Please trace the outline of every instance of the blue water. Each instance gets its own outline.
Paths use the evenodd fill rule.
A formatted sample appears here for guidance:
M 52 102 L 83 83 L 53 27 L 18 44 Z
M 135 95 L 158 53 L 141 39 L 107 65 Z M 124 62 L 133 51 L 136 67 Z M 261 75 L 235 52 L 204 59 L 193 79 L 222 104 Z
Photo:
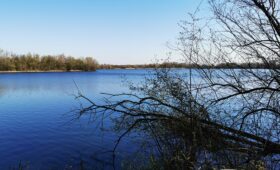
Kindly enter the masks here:
M 58 169 L 77 168 L 82 160 L 86 166 L 109 169 L 112 168 L 111 164 L 112 158 L 110 153 L 101 153 L 112 149 L 118 135 L 110 131 L 103 132 L 96 123 L 86 116 L 80 119 L 76 119 L 75 109 L 79 108 L 79 101 L 75 100 L 74 94 L 77 94 L 77 88 L 75 82 L 81 92 L 96 101 L 101 101 L 103 96 L 99 93 L 118 93 L 127 91 L 127 87 L 122 83 L 126 79 L 132 82 L 137 83 L 141 82 L 147 72 L 146 70 L 99 70 L 95 72 L 67 73 L 28 73 L 6 74 L 0 74 L 0 169 L 8 169 L 18 166 L 20 162 L 31 169 Z M 121 144 L 119 148 L 120 156 L 117 162 L 118 168 L 121 165 L 122 155 L 130 154 L 136 147 L 133 141 L 128 140 Z M 105 121 L 107 124 L 111 121 Z

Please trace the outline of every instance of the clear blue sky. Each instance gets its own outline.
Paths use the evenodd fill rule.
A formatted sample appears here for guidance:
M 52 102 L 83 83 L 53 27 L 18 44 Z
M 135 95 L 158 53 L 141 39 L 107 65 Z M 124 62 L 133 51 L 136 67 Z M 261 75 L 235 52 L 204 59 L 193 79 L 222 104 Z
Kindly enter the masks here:
M 169 51 L 166 47 L 165 42 L 174 40 L 179 33 L 178 21 L 186 19 L 188 12 L 193 12 L 199 3 L 199 0 L 1 0 L 0 21 L 0 48 L 4 50 L 11 51 L 17 53 L 37 53 L 42 55 L 47 54 L 61 54 L 72 55 L 77 57 L 90 56 L 95 57 L 100 63 L 119 64 L 133 64 L 150 63 L 154 59 L 156 54 L 160 58 L 165 58 L 165 53 Z

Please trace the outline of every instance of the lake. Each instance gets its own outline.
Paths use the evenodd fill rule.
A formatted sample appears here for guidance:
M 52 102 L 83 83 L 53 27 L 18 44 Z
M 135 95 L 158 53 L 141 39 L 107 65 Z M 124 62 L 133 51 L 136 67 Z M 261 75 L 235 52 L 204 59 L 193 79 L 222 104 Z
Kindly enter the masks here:
M 100 101 L 103 96 L 99 93 L 117 93 L 124 92 L 128 89 L 123 83 L 125 79 L 132 82 L 137 83 L 143 80 L 144 75 L 148 73 L 147 70 L 99 70 L 95 72 L 77 72 L 55 73 L 30 73 L 0 74 L 0 161 L 0 169 L 8 169 L 19 166 L 19 164 L 28 165 L 29 169 L 73 169 L 78 168 L 82 159 L 84 166 L 111 169 L 112 155 L 105 152 L 112 149 L 118 135 L 110 131 L 103 131 L 97 126 L 96 122 L 90 120 L 90 117 L 86 116 L 77 120 L 74 110 L 80 107 L 79 101 L 75 100 L 75 96 L 78 92 L 75 82 L 81 92 L 93 100 Z M 117 167 L 121 167 L 121 160 L 137 149 L 137 144 L 132 140 L 127 140 L 120 145 L 118 150 L 121 154 L 117 162 Z M 105 120 L 105 124 L 111 122 Z

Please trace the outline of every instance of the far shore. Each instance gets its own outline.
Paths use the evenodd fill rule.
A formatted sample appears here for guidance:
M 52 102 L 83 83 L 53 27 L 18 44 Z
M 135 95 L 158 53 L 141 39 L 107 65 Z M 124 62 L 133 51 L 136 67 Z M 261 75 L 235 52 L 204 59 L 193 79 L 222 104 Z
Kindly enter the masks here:
M 2 73 L 47 73 L 62 72 L 89 72 L 91 71 L 76 70 L 68 70 L 70 71 L 66 70 L 45 70 L 47 71 L 41 70 L 27 70 L 25 71 L 0 71 L 0 75 Z M 94 71 L 93 69 L 92 71 Z
M 122 66 L 118 67 L 117 65 L 114 65 L 114 67 L 108 68 L 98 68 L 95 70 L 87 70 L 89 71 L 83 70 L 34 70 L 16 71 L 0 71 L 0 74 L 11 73 L 11 74 L 14 73 L 55 73 L 62 72 L 60 73 L 75 72 L 94 72 L 98 70 L 120 70 L 118 69 L 128 70 L 147 69 L 155 69 L 156 67 L 134 67 L 128 66 L 126 67 Z M 209 67 L 211 66 L 193 67 L 174 67 L 170 66 L 172 67 L 157 67 L 158 68 L 165 68 L 184 69 L 279 69 L 280 67 L 280 66 L 270 68 L 262 67 L 241 67 L 236 66 L 235 68 L 234 66 L 230 67 L 225 66 L 223 67 L 219 66 Z
M 207 65 L 197 66 L 180 66 L 180 67 L 177 65 L 163 65 L 161 68 L 161 65 L 158 66 L 150 64 L 151 65 L 108 65 L 104 67 L 104 65 L 103 65 L 95 70 L 48 70 L 31 70 L 17 71 L 13 70 L 9 71 L 0 71 L 0 74 L 9 73 L 55 73 L 78 72 L 94 72 L 98 70 L 117 70 L 121 69 L 126 70 L 148 69 L 163 68 L 185 69 L 279 69 L 280 67 L 279 65 L 274 66 L 270 68 L 266 67 L 262 65 L 256 65 L 250 66 L 243 64 L 245 65 L 229 65 L 231 66 L 225 65 L 211 66 Z

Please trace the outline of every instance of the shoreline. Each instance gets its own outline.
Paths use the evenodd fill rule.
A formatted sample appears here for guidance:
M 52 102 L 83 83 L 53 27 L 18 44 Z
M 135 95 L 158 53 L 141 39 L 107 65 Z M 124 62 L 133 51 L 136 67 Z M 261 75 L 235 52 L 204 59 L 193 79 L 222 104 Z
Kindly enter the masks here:
M 71 71 L 63 70 L 50 70 L 46 71 L 42 70 L 32 70 L 28 71 L 0 71 L 0 74 L 5 73 L 12 73 L 10 74 L 15 73 L 56 73 L 71 72 L 93 72 L 97 70 L 94 70 L 90 71 L 76 70 L 69 70 Z
M 68 70 L 70 71 L 64 70 L 49 70 L 47 71 L 41 70 L 17 71 L 0 71 L 0 74 L 9 74 L 22 73 L 59 73 L 76 72 L 95 72 L 99 70 L 131 70 L 148 69 L 156 69 L 152 67 L 142 68 L 134 68 L 128 67 L 130 68 L 98 68 L 100 69 L 86 71 L 82 70 Z M 175 67 L 169 67 L 167 68 L 174 69 L 272 69 L 270 68 L 238 68 L 240 67 L 232 68 L 226 68 L 228 67 L 222 68 L 214 68 L 216 67 L 210 68 L 193 68 Z

